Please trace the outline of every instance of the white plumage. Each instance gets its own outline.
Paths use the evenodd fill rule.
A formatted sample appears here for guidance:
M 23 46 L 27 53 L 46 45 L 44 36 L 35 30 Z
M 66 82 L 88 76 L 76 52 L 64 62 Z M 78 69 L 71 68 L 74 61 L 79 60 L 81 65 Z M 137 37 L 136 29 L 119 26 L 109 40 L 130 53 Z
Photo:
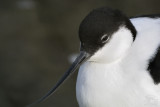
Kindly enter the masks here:
M 135 40 L 133 43 L 131 33 L 128 29 L 121 26 L 118 31 L 114 33 L 110 41 L 103 47 L 99 50 L 86 62 L 81 66 L 78 75 L 76 89 L 77 99 L 80 107 L 160 107 L 160 85 L 155 85 L 147 69 L 149 60 L 154 56 L 160 44 L 160 19 L 145 18 L 134 18 L 130 19 L 137 31 L 137 35 Z

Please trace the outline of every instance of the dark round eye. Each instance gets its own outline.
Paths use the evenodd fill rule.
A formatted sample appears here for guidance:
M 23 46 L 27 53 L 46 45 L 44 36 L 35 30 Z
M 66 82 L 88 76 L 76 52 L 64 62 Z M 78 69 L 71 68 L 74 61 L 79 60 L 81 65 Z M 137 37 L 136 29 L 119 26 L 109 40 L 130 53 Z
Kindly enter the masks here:
M 102 36 L 101 39 L 102 43 L 106 43 L 109 39 L 109 35 L 108 37 L 106 34 Z

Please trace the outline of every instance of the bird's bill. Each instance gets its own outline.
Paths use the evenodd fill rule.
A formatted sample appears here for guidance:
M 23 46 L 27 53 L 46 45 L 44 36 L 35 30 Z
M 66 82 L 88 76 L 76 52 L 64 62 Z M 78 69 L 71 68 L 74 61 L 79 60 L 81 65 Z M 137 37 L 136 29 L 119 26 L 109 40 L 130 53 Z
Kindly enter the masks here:
M 75 72 L 78 67 L 89 58 L 89 54 L 87 52 L 83 51 L 81 51 L 77 58 L 75 60 L 70 67 L 64 74 L 61 78 L 53 88 L 51 91 L 53 93 L 64 81 L 64 80 L 68 79 L 66 78 L 68 77 L 74 72 Z
M 69 71 L 66 71 L 62 77 L 60 79 L 55 85 L 47 94 L 37 101 L 32 104 L 31 105 L 39 103 L 43 101 L 56 91 L 56 90 L 67 78 L 68 77 L 75 71 L 76 71 L 77 68 L 91 56 L 86 52 L 84 51 L 80 51 L 80 53 L 73 63 L 72 64 L 68 70 Z

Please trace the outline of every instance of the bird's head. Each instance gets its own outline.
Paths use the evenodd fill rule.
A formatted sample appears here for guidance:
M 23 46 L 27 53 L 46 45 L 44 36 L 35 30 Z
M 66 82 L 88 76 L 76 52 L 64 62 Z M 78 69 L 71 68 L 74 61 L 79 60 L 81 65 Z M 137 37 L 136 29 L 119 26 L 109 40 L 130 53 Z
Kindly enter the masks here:
M 136 31 L 134 27 L 127 16 L 126 16 L 118 10 L 114 10 L 109 8 L 104 7 L 106 8 L 99 8 L 92 11 L 87 15 L 81 23 L 79 29 L 79 36 L 81 44 L 81 51 L 87 53 L 87 54 L 90 58 L 89 57 L 88 61 L 92 61 L 102 63 L 109 63 L 117 60 L 124 56 L 134 40 L 136 35 Z

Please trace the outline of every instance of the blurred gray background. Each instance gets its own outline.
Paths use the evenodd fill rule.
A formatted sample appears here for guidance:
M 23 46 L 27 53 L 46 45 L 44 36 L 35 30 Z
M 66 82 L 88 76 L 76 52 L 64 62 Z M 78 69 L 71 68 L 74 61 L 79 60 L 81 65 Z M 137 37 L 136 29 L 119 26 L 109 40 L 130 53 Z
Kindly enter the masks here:
M 95 8 L 106 6 L 122 10 L 125 13 L 129 16 L 133 16 L 137 15 L 146 14 L 160 13 L 160 0 L 0 0 L 0 86 L 0 107 L 23 107 L 28 104 L 43 96 L 56 82 L 67 69 L 70 64 L 68 60 L 69 56 L 74 53 L 78 53 L 79 49 L 78 29 L 79 25 L 82 20 L 88 13 L 90 11 Z M 77 100 L 76 102 L 75 88 L 77 73 L 76 73 L 70 77 L 58 90 L 58 91 L 43 103 L 39 104 L 34 107 L 78 107 Z

